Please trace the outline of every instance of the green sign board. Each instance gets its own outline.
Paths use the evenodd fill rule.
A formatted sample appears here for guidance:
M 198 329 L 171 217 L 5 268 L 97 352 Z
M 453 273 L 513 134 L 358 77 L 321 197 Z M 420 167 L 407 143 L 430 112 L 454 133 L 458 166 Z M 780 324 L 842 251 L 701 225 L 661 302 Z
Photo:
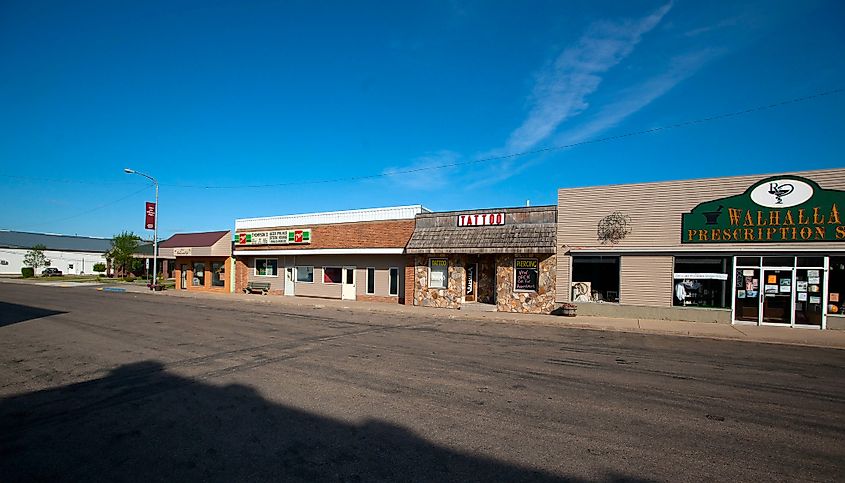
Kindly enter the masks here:
M 693 244 L 809 242 L 818 241 L 836 242 L 845 241 L 845 213 L 840 212 L 845 206 L 845 191 L 823 189 L 813 180 L 796 176 L 779 176 L 765 179 L 753 185 L 742 194 L 701 203 L 690 212 L 682 215 L 682 243 Z

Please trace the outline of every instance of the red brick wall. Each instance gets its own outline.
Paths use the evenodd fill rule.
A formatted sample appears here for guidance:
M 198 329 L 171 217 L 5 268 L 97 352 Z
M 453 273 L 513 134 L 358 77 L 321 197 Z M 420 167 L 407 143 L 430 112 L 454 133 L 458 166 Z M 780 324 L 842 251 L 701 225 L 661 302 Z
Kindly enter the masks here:
M 391 220 L 384 221 L 349 223 L 310 226 L 284 227 L 278 227 L 255 230 L 242 230 L 237 233 L 246 233 L 252 231 L 269 231 L 281 229 L 300 228 L 312 228 L 312 242 L 308 244 L 290 245 L 237 246 L 237 250 L 253 250 L 276 249 L 294 250 L 302 249 L 347 248 L 404 248 L 408 242 L 414 230 L 415 220 Z
M 414 305 L 415 275 L 415 263 L 413 257 L 408 257 L 404 270 L 404 305 Z
M 364 295 L 359 294 L 355 297 L 357 301 L 375 302 L 397 304 L 399 301 L 397 296 L 386 296 Z
M 244 288 L 246 288 L 248 280 L 248 268 L 244 261 L 239 258 L 236 258 L 235 265 L 235 292 L 238 293 L 243 292 Z

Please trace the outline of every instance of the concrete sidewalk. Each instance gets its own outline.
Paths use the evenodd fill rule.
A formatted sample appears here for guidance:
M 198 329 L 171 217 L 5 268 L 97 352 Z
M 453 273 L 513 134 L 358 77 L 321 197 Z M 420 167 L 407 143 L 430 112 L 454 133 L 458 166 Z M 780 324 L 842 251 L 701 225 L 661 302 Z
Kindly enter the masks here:
M 742 341 L 845 349 L 845 331 L 807 329 L 744 325 L 736 325 L 628 318 L 615 318 L 586 316 L 568 317 L 547 315 L 493 312 L 466 311 L 373 302 L 263 295 L 231 294 L 170 290 L 159 292 L 152 292 L 145 287 L 127 284 L 113 285 L 108 286 L 125 288 L 127 292 L 147 295 L 201 299 L 213 299 L 267 305 L 274 305 L 301 308 L 333 308 L 356 311 L 365 311 L 389 314 L 415 315 L 451 319 L 476 320 L 489 322 L 524 325 L 534 325 L 641 333 Z

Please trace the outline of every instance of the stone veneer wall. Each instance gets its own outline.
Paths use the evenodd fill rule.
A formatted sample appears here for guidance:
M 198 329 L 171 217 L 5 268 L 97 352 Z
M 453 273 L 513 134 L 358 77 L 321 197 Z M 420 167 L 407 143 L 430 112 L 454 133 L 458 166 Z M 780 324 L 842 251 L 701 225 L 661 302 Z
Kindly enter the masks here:
M 459 309 L 461 307 L 464 287 L 465 271 L 465 255 L 417 255 L 415 259 L 414 296 L 414 305 L 421 306 Z M 429 258 L 448 258 L 448 274 L 447 289 L 436 289 L 428 287 L 429 280 L 428 263 Z
M 514 292 L 513 288 L 514 282 L 514 255 L 496 255 L 497 273 L 496 285 L 497 291 L 497 310 L 503 312 L 511 312 L 549 314 L 556 308 L 555 299 L 555 279 L 556 259 L 555 255 L 519 255 L 518 258 L 539 258 L 539 279 L 537 292 Z

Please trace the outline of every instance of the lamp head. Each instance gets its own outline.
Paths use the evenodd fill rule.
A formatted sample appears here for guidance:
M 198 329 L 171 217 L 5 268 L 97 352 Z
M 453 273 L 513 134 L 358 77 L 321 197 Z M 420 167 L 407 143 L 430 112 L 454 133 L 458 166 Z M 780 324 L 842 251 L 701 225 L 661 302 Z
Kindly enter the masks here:
M 133 170 L 128 168 L 124 168 L 124 172 L 128 174 L 133 174 L 136 172 Z

